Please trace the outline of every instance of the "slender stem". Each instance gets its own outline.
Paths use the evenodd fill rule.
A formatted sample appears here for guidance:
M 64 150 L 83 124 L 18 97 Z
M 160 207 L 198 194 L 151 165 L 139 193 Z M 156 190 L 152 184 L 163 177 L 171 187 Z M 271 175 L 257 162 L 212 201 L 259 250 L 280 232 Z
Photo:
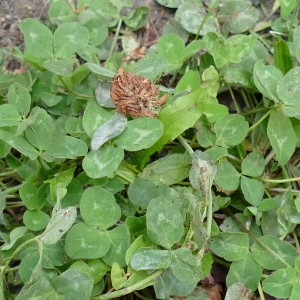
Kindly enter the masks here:
M 6 188 L 8 189 L 2 191 L 3 194 L 6 195 L 13 193 L 19 190 L 22 185 L 22 184 L 9 188 Z
M 240 107 L 238 103 L 231 87 L 229 86 L 228 85 L 228 89 L 234 104 L 237 112 L 239 115 L 241 112 L 241 111 Z
M 287 189 L 283 188 L 270 188 L 267 190 L 275 192 L 282 193 L 286 192 Z M 290 189 L 292 190 L 290 190 L 292 194 L 300 194 L 300 190 Z
M 16 169 L 5 172 L 0 173 L 0 177 L 8 176 L 9 175 L 15 174 L 18 172 L 15 170 Z
M 119 37 L 121 27 L 122 23 L 122 18 L 120 18 L 118 22 L 116 30 L 112 44 L 109 52 L 108 57 L 111 57 L 115 46 L 117 42 L 117 40 Z
M 195 37 L 195 41 L 196 40 L 199 38 L 200 32 L 202 29 L 206 21 L 212 14 L 216 7 L 219 5 L 220 1 L 221 0 L 216 0 L 214 4 L 210 7 L 209 11 L 207 12 L 199 26 L 197 33 Z
M 62 83 L 65 89 L 72 94 L 76 96 L 81 98 L 88 99 L 93 98 L 92 96 L 79 93 L 73 90 L 67 83 L 62 76 L 58 76 L 58 77 Z
M 212 219 L 213 221 L 212 214 L 212 194 L 211 189 L 210 189 L 208 197 L 208 201 L 207 218 L 207 229 L 206 227 L 207 241 L 210 238 L 212 225 Z
M 130 293 L 136 290 L 138 290 L 146 286 L 144 285 L 151 284 L 151 281 L 152 283 L 154 279 L 161 275 L 164 271 L 165 270 L 157 270 L 146 278 L 133 285 L 123 289 L 108 293 L 98 296 L 91 298 L 93 300 L 100 300 L 115 299 L 122 296 Z
M 192 155 L 194 152 L 190 145 L 187 142 L 180 134 L 177 138 L 182 145 L 188 153 L 190 155 Z
M 248 132 L 250 132 L 255 129 L 258 125 L 260 125 L 263 121 L 264 120 L 271 114 L 272 110 L 270 109 L 267 113 L 254 124 L 250 127 L 249 126 Z
M 295 178 L 279 179 L 272 179 L 260 178 L 261 181 L 272 183 L 284 183 L 291 182 L 300 181 L 300 177 L 295 177 Z
M 257 286 L 260 297 L 261 300 L 265 300 L 264 293 L 261 286 L 261 285 L 260 281 L 258 284 L 258 288 Z

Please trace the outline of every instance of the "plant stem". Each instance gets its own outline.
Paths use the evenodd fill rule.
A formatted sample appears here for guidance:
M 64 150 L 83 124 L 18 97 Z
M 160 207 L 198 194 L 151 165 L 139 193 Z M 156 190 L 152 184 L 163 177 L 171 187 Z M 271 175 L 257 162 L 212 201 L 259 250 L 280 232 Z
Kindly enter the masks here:
M 150 285 L 153 280 L 162 274 L 164 270 L 157 270 L 146 278 L 133 285 L 123 289 L 112 292 L 102 295 L 91 298 L 93 300 L 99 300 L 116 299 L 116 298 L 130 293 L 136 290 L 138 290 L 144 287 L 148 284 Z
M 205 15 L 202 21 L 199 26 L 198 30 L 196 34 L 195 39 L 196 41 L 199 38 L 200 32 L 204 25 L 206 21 L 212 14 L 216 7 L 219 5 L 220 1 L 221 0 L 216 0 L 214 4 L 211 6 L 209 10 Z
M 272 179 L 260 178 L 261 181 L 272 183 L 284 183 L 291 182 L 300 181 L 300 177 L 295 177 L 295 178 L 279 179 Z
M 122 18 L 120 18 L 118 22 L 116 30 L 112 44 L 109 52 L 108 57 L 111 57 L 115 46 L 117 42 L 117 40 L 119 37 L 121 27 L 122 23 Z
M 193 155 L 194 151 L 193 150 L 191 147 L 184 138 L 183 138 L 180 134 L 177 138 L 182 145 L 188 153 L 189 155 Z
M 261 300 L 265 300 L 264 293 L 261 286 L 261 285 L 260 281 L 258 284 L 258 288 L 257 286 L 260 297 Z
M 250 127 L 249 126 L 248 133 L 255 129 L 259 124 L 260 126 L 260 122 L 261 124 L 264 119 L 265 119 L 271 114 L 272 110 L 270 109 L 267 113 L 254 124 Z
M 85 99 L 90 99 L 93 97 L 91 96 L 79 93 L 73 90 L 67 83 L 62 76 L 58 76 L 58 77 L 62 83 L 65 89 L 72 94 L 78 97 Z
M 207 241 L 210 238 L 212 225 L 212 219 L 213 221 L 212 214 L 212 195 L 211 188 L 209 192 L 209 193 L 207 214 L 207 229 L 206 227 Z

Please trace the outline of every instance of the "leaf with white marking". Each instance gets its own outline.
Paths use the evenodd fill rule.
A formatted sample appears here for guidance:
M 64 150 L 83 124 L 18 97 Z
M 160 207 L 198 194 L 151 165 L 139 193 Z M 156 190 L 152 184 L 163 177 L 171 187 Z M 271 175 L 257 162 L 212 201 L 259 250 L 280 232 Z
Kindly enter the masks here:
M 93 135 L 91 143 L 91 146 L 92 150 L 97 150 L 107 141 L 117 136 L 123 132 L 126 127 L 127 123 L 127 119 L 123 114 L 117 113 L 116 114 L 112 116 L 109 120 L 99 127 L 97 129 Z
M 43 243 L 48 244 L 54 244 L 59 241 L 62 236 L 69 230 L 75 221 L 77 216 L 77 211 L 75 206 L 71 206 L 66 208 L 61 208 L 60 203 L 60 201 L 57 201 L 53 209 L 51 219 L 48 224 L 43 234 L 42 235 L 42 239 Z
M 270 116 L 267 129 L 267 134 L 270 140 L 270 142 L 275 151 L 277 155 L 278 163 L 282 165 L 286 164 L 291 157 L 295 150 L 296 145 L 297 141 L 295 132 L 292 126 L 290 119 L 286 116 L 284 114 L 281 109 L 273 110 Z
M 126 150 L 131 151 L 137 151 L 143 149 L 149 148 L 162 136 L 163 132 L 163 126 L 162 122 L 157 119 L 147 117 L 143 118 L 139 118 L 128 122 L 127 127 L 121 135 L 117 137 L 115 141 L 118 146 Z
M 108 145 L 106 145 L 96 151 L 91 151 L 87 154 L 83 160 L 83 165 L 82 163 L 83 168 L 86 173 L 90 178 L 113 177 L 115 171 L 118 167 L 124 157 L 124 150 L 119 147 L 115 147 Z

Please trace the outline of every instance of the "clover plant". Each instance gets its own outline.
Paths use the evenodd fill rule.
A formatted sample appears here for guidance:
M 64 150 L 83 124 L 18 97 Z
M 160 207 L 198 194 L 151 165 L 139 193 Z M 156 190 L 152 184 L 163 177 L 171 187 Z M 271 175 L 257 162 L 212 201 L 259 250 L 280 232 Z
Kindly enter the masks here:
M 126 52 L 129 32 L 137 42 L 136 33 L 149 24 L 150 6 L 135 6 L 132 0 L 83 0 L 75 1 L 59 0 L 50 2 L 47 25 L 35 19 L 21 19 L 19 26 L 24 38 L 24 49 L 12 48 L 11 55 L 22 65 L 22 72 L 3 71 L 0 75 L 0 174 L 1 276 L 0 299 L 113 299 L 130 294 L 142 299 L 208 299 L 210 290 L 205 289 L 205 279 L 209 277 L 213 266 L 220 263 L 226 267 L 226 299 L 245 299 L 256 293 L 262 300 L 265 294 L 280 298 L 298 299 L 300 268 L 299 246 L 300 202 L 299 186 L 300 104 L 299 98 L 300 72 L 298 2 L 278 0 L 270 7 L 262 1 L 234 0 L 197 1 L 193 0 L 157 0 L 158 4 L 172 9 L 173 17 L 166 25 L 156 44 L 135 60 Z M 149 116 L 130 117 L 117 112 L 110 98 L 110 84 L 121 66 L 127 71 L 153 81 L 167 99 L 154 118 Z

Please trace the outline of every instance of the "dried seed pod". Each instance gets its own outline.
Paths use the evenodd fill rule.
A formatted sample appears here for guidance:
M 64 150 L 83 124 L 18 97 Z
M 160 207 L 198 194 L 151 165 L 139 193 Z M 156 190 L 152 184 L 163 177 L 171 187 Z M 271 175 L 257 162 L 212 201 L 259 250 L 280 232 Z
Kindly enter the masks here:
M 160 106 L 165 103 L 167 95 L 157 99 L 159 90 L 151 81 L 141 76 L 133 74 L 129 72 L 124 72 L 124 69 L 121 67 L 118 72 L 118 74 L 114 76 L 110 90 L 111 98 L 117 109 L 117 111 L 126 115 L 135 116 L 143 116 L 156 117 L 156 115 L 151 108 Z

